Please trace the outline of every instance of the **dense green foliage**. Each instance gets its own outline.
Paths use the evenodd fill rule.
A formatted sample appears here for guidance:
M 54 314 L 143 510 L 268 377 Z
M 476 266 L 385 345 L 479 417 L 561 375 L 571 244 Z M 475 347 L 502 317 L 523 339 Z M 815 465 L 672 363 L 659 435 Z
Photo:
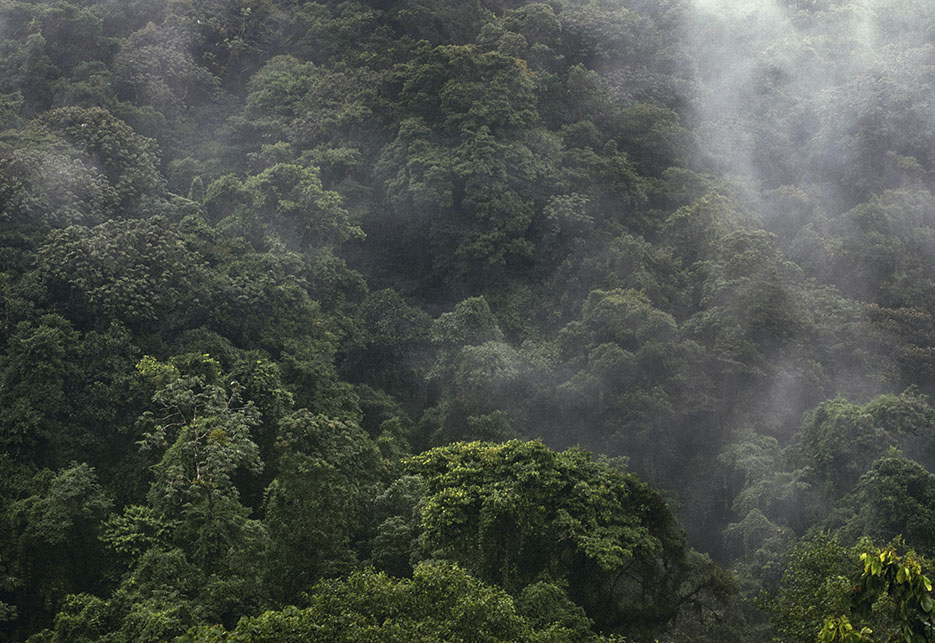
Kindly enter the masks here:
M 415 569 L 411 579 L 395 580 L 372 571 L 355 572 L 345 581 L 330 581 L 318 585 L 309 600 L 310 605 L 302 610 L 292 607 L 251 618 L 243 618 L 229 633 L 218 627 L 197 629 L 178 640 L 204 642 L 216 641 L 323 642 L 429 642 L 443 640 L 472 640 L 526 643 L 616 640 L 595 636 L 590 632 L 588 619 L 558 593 L 556 601 L 546 594 L 519 598 L 518 605 L 504 592 L 486 585 L 452 565 L 424 563 Z M 548 612 L 549 623 L 541 623 L 543 612 Z
M 315 0 L 0 0 L 0 641 L 447 640 L 531 641 L 928 640 L 935 547 L 935 253 L 935 10 L 924 0 L 548 0 Z

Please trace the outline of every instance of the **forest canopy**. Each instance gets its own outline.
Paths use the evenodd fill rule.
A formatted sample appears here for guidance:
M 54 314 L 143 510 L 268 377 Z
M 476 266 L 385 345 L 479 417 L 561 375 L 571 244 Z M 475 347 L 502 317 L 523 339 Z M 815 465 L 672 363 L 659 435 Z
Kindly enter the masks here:
M 752 641 L 926 641 L 935 635 L 935 191 L 935 6 L 922 0 L 346 0 L 0 0 L 0 641 Z

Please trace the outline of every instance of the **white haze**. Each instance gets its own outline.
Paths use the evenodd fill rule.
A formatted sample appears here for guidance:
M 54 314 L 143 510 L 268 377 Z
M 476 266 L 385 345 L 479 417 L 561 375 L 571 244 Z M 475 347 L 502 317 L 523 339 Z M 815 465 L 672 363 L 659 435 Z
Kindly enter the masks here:
M 690 97 L 689 123 L 697 133 L 699 159 L 715 172 L 732 176 L 751 188 L 745 197 L 752 212 L 769 211 L 759 199 L 760 192 L 791 184 L 808 192 L 823 212 L 833 219 L 884 190 L 903 188 L 912 177 L 902 170 L 918 160 L 921 175 L 930 177 L 935 163 L 931 150 L 935 150 L 935 51 L 931 37 L 935 32 L 935 4 L 926 0 L 782 0 L 686 0 L 681 11 L 681 46 L 692 66 L 687 75 L 697 80 Z M 769 357 L 776 367 L 770 399 L 754 402 L 782 415 L 780 408 L 792 409 L 791 420 L 801 409 L 796 398 L 810 386 L 790 361 L 791 355 L 776 354 Z M 860 382 L 865 374 L 840 372 L 829 385 L 829 393 L 879 393 L 896 383 Z M 870 287 L 854 275 L 835 282 L 847 292 L 872 302 Z M 789 237 L 777 241 L 787 251 L 795 245 L 796 229 L 768 219 L 765 226 L 773 230 L 789 230 Z M 859 337 L 875 333 L 868 321 L 850 321 Z M 830 254 L 809 257 L 812 264 L 831 263 Z M 935 213 L 935 203 L 927 191 L 919 192 Z M 793 217 L 794 213 L 772 212 L 773 217 Z M 832 225 L 850 225 L 845 216 Z M 902 120 L 892 121 L 893 113 L 903 114 Z M 822 226 L 820 221 L 805 221 L 806 225 Z

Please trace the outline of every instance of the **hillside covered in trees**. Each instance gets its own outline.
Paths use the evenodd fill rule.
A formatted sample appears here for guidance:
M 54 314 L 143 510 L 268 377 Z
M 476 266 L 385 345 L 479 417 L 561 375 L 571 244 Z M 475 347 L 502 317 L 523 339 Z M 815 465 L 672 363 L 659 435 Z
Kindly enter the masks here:
M 935 633 L 935 331 L 935 3 L 912 0 L 0 0 L 0 641 L 374 641 L 699 642 L 928 641 Z

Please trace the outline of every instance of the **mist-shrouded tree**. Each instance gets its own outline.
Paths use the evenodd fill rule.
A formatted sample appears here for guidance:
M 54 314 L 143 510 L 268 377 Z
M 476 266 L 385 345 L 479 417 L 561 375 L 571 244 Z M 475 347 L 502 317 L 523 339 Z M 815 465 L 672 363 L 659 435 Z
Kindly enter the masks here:
M 121 96 L 138 106 L 149 105 L 162 112 L 175 116 L 180 112 L 213 100 L 218 91 L 219 82 L 216 76 L 196 61 L 191 52 L 192 36 L 182 21 L 174 17 L 161 24 L 149 23 L 126 38 L 114 64 Z
M 838 399 L 824 403 L 808 417 L 802 431 L 802 449 L 807 475 L 823 486 L 826 493 L 839 497 L 851 489 L 876 458 L 883 454 L 888 446 L 893 443 L 893 437 L 873 421 L 873 417 L 859 406 Z
M 900 535 L 910 547 L 923 554 L 930 555 L 935 549 L 935 516 L 931 510 L 935 488 L 935 476 L 913 460 L 903 457 L 891 457 L 879 458 L 861 478 L 852 495 L 842 504 L 851 515 L 847 517 L 842 532 L 852 537 L 867 536 L 878 542 L 887 542 Z
M 409 117 L 401 121 L 394 141 L 384 148 L 375 170 L 383 182 L 386 205 L 409 237 L 421 239 L 431 253 L 425 258 L 431 270 L 460 278 L 473 271 L 494 275 L 506 265 L 527 259 L 532 251 L 527 235 L 536 209 L 536 187 L 547 173 L 548 160 L 537 157 L 530 134 L 537 118 L 530 75 L 513 58 L 494 52 L 481 53 L 471 46 L 446 46 L 437 48 L 421 47 L 413 61 L 396 69 L 389 83 Z M 436 210 L 444 216 L 431 216 Z
M 293 56 L 276 56 L 250 78 L 244 122 L 234 119 L 240 135 L 246 141 L 254 140 L 257 135 L 289 142 L 297 152 L 313 149 L 343 149 L 360 157 L 365 157 L 375 152 L 370 146 L 382 139 L 368 140 L 365 135 L 380 135 L 379 121 L 374 112 L 375 93 L 383 77 L 379 71 L 366 67 L 351 68 L 340 65 L 318 65 L 300 60 Z
M 681 341 L 676 322 L 672 315 L 656 308 L 644 294 L 635 290 L 617 288 L 610 290 L 593 289 L 584 302 L 578 319 L 568 324 L 558 335 L 558 345 L 565 363 L 559 372 L 565 379 L 556 387 L 557 400 L 565 425 L 576 427 L 575 431 L 586 432 L 616 454 L 629 454 L 647 476 L 654 476 L 657 464 L 666 461 L 673 456 L 671 439 L 676 439 L 675 434 L 657 431 L 657 427 L 672 424 L 674 416 L 673 404 L 679 392 L 678 380 L 685 369 L 698 356 L 697 344 Z
M 854 488 L 873 463 L 886 454 L 887 450 L 901 442 L 911 445 L 916 449 L 918 458 L 925 460 L 931 424 L 933 420 L 932 409 L 925 397 L 912 388 L 902 393 L 877 396 L 862 406 L 840 399 L 826 401 L 807 415 L 799 435 L 794 459 L 802 468 L 803 479 L 818 486 L 820 491 L 837 499 Z
M 159 152 L 155 142 L 139 134 L 127 124 L 106 110 L 99 108 L 85 108 L 65 107 L 48 112 L 37 118 L 34 126 L 39 132 L 46 131 L 59 137 L 74 148 L 80 158 L 99 170 L 111 185 L 116 194 L 115 215 L 120 218 L 138 217 L 155 208 L 164 190 L 164 180 L 156 168 L 159 162 Z
M 92 228 L 73 226 L 51 233 L 39 251 L 39 271 L 49 299 L 66 303 L 73 321 L 85 328 L 101 328 L 113 321 L 118 321 L 138 332 L 157 328 L 162 331 L 182 327 L 206 316 L 200 300 L 209 298 L 204 266 L 200 257 L 189 249 L 172 225 L 162 217 L 143 221 L 108 221 Z
M 244 237 L 261 251 L 273 246 L 284 245 L 291 250 L 311 252 L 334 247 L 347 239 L 361 236 L 361 231 L 349 221 L 347 210 L 342 209 L 339 194 L 323 189 L 317 168 L 284 163 L 279 163 L 242 182 L 227 174 L 206 187 L 205 208 L 211 220 L 220 222 L 220 228 L 229 234 Z
M 369 293 L 361 303 L 359 314 L 362 319 L 366 334 L 362 346 L 353 348 L 341 370 L 352 373 L 352 377 L 389 392 L 410 395 L 417 395 L 425 373 L 430 355 L 426 348 L 431 322 L 429 315 L 417 307 L 411 305 L 396 291 L 391 288 Z
M 189 44 L 193 60 L 217 77 L 226 89 L 233 91 L 241 90 L 247 79 L 262 63 L 265 51 L 270 50 L 271 40 L 274 36 L 275 10 L 273 3 L 263 0 L 240 0 L 236 2 L 213 1 L 200 3 L 179 3 L 173 6 L 183 20 L 191 39 Z
M 153 141 L 140 135 L 124 122 L 102 108 L 62 107 L 42 114 L 27 124 L 24 130 L 8 138 L 0 147 L 0 176 L 3 180 L 0 214 L 5 222 L 2 237 L 4 245 L 4 264 L 23 269 L 22 257 L 15 259 L 17 252 L 34 251 L 49 231 L 72 225 L 94 226 L 115 219 L 137 218 L 166 211 L 164 181 L 158 171 L 158 151 Z

